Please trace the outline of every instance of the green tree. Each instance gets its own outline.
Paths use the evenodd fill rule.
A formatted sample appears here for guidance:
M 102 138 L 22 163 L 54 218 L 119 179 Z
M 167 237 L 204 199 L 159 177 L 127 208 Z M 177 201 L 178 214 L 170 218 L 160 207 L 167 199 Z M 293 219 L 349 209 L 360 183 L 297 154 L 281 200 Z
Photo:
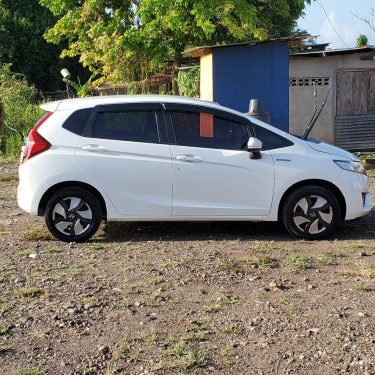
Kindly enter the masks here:
M 45 32 L 55 24 L 57 19 L 49 10 L 39 4 L 38 0 L 0 0 L 0 64 L 12 63 L 12 71 L 24 74 L 30 84 L 34 84 L 39 89 L 43 91 L 52 91 L 62 86 L 62 81 L 59 71 L 63 66 L 69 68 L 72 72 L 86 75 L 83 79 L 87 78 L 87 73 L 83 72 L 82 67 L 73 61 L 61 61 L 59 56 L 63 48 L 61 45 L 52 45 L 45 40 L 43 36 Z
M 296 20 L 302 14 L 304 7 L 311 0 L 138 0 L 41 0 L 41 4 L 47 6 L 59 19 L 55 25 L 46 35 L 47 40 L 54 43 L 59 43 L 65 39 L 70 44 L 61 56 L 79 56 L 82 63 L 114 82 L 125 82 L 148 79 L 149 73 L 161 68 L 167 59 L 171 62 L 169 69 L 173 76 L 173 93 L 178 94 L 177 78 L 178 68 L 182 59 L 182 52 L 188 47 L 213 43 L 223 43 L 286 36 L 290 35 Z
M 356 42 L 356 47 L 362 47 L 367 45 L 368 43 L 368 39 L 365 35 L 361 34 L 358 38 Z

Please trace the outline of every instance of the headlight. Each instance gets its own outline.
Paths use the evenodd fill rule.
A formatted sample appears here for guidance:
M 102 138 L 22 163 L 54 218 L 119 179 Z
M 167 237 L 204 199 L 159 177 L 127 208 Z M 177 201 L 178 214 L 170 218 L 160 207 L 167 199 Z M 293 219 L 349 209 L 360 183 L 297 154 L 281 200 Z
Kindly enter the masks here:
M 366 171 L 363 167 L 359 161 L 350 161 L 352 160 L 346 161 L 334 160 L 335 163 L 341 168 L 345 170 L 352 171 L 357 173 L 364 174 L 366 175 Z

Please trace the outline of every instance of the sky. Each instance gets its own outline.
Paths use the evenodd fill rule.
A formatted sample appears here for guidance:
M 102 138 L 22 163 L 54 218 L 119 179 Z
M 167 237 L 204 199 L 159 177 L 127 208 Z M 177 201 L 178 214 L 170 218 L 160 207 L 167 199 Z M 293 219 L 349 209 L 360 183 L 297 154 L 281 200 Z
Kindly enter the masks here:
M 338 49 L 342 48 L 355 47 L 358 36 L 362 34 L 366 35 L 368 39 L 368 44 L 375 45 L 375 32 L 364 22 L 353 15 L 356 14 L 361 17 L 369 18 L 372 7 L 375 12 L 375 0 L 312 0 L 310 5 L 306 5 L 304 17 L 298 20 L 298 27 L 308 31 L 312 36 L 320 35 L 317 40 L 317 43 L 330 43 L 329 48 Z M 323 9 L 319 4 L 322 4 L 334 28 L 331 25 Z

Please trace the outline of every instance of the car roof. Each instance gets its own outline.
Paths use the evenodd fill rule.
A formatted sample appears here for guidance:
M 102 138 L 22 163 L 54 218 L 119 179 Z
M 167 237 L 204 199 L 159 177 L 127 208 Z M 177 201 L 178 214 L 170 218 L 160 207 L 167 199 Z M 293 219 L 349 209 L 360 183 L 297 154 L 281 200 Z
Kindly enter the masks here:
M 82 98 L 66 99 L 45 103 L 39 106 L 45 111 L 52 112 L 63 110 L 73 110 L 85 108 L 91 108 L 100 105 L 108 104 L 145 103 L 174 103 L 200 105 L 208 107 L 224 109 L 236 112 L 227 108 L 222 107 L 217 103 L 203 100 L 178 96 L 156 95 L 120 95 L 116 96 L 101 96 Z
M 80 98 L 66 99 L 49 102 L 40 105 L 40 108 L 47 112 L 63 111 L 64 110 L 74 111 L 78 109 L 88 108 L 92 108 L 98 105 L 129 103 L 172 103 L 187 104 L 206 107 L 221 110 L 249 119 L 250 116 L 246 114 L 230 108 L 222 106 L 219 103 L 205 100 L 179 96 L 165 95 L 110 95 L 108 96 L 101 96 Z M 254 123 L 262 126 L 280 135 L 288 135 L 287 133 L 260 120 L 251 116 L 251 120 Z

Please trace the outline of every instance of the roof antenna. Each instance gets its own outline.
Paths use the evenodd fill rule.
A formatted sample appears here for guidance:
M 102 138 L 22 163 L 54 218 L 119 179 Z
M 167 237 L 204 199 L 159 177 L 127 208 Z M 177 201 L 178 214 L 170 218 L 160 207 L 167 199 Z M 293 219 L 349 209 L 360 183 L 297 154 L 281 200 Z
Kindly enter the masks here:
M 314 112 L 312 117 L 307 128 L 302 137 L 302 140 L 306 140 L 312 130 L 312 129 L 320 116 L 321 113 L 327 101 L 328 97 L 330 93 L 330 89 L 329 89 L 325 98 L 318 112 L 317 102 L 317 98 L 316 81 L 313 82 L 314 90 Z

